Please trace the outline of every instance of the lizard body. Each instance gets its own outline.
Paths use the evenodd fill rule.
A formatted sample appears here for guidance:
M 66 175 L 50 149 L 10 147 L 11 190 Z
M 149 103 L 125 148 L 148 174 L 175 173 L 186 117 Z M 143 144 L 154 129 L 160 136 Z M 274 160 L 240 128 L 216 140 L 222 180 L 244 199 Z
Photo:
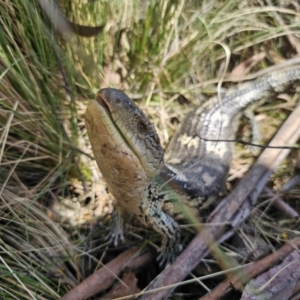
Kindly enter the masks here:
M 278 93 L 283 91 L 300 78 L 300 68 L 292 70 L 273 73 L 251 82 L 245 83 L 240 86 L 225 93 L 219 101 L 215 97 L 203 105 L 190 112 L 175 135 L 166 151 L 165 158 L 156 130 L 145 115 L 128 96 L 118 90 L 109 88 L 100 90 L 95 99 L 88 106 L 86 114 L 86 127 L 96 160 L 110 191 L 114 195 L 117 202 L 117 208 L 114 218 L 114 224 L 111 235 L 116 244 L 123 236 L 123 216 L 124 212 L 134 215 L 138 220 L 161 234 L 163 238 L 160 257 L 161 263 L 172 262 L 181 251 L 179 226 L 173 217 L 176 212 L 173 204 L 181 201 L 200 212 L 209 207 L 217 196 L 224 184 L 232 158 L 232 143 L 223 141 L 207 141 L 211 140 L 230 140 L 234 138 L 238 120 L 243 110 L 252 105 L 257 105 Z

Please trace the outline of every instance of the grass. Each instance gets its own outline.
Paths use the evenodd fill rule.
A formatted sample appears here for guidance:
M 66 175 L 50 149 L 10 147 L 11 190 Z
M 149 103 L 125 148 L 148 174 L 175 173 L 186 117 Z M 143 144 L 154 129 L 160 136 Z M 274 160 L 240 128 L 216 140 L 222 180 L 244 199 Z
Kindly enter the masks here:
M 0 220 L 1 224 L 0 241 L 0 299 L 58 299 L 94 269 L 83 271 L 85 240 L 89 226 L 68 226 L 49 209 L 54 201 L 72 197 L 69 188 L 70 181 L 84 178 L 87 184 L 94 179 L 88 158 L 78 152 L 77 148 L 88 152 L 86 137 L 82 127 L 82 116 L 85 104 L 99 87 L 107 84 L 122 89 L 130 95 L 144 108 L 159 131 L 163 145 L 167 145 L 170 137 L 191 106 L 198 105 L 216 91 L 216 84 L 223 75 L 227 74 L 242 62 L 258 54 L 263 54 L 261 59 L 253 66 L 251 71 L 259 70 L 293 56 L 297 52 L 288 37 L 299 34 L 296 9 L 291 4 L 287 7 L 271 6 L 261 6 L 255 1 L 189 1 L 160 1 L 156 0 L 140 2 L 103 1 L 64 1 L 62 9 L 71 21 L 86 25 L 105 25 L 104 31 L 96 37 L 89 39 L 73 36 L 66 41 L 53 31 L 51 23 L 44 17 L 38 4 L 32 0 L 0 0 L 0 122 Z M 280 171 L 279 180 L 290 174 L 291 163 L 287 163 Z M 271 219 L 261 224 L 262 232 L 267 232 Z M 180 93 L 188 100 L 188 104 L 180 104 L 179 97 Z M 272 237 L 281 232 L 289 232 L 288 228 L 276 230 Z M 292 234 L 299 234 L 292 230 Z

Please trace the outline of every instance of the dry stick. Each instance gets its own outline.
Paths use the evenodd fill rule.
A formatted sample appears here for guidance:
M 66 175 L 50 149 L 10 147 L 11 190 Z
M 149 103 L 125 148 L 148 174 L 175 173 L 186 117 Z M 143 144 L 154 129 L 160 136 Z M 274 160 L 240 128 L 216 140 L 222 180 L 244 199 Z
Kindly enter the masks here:
M 285 202 L 270 189 L 266 188 L 265 189 L 266 192 L 269 197 L 274 197 L 274 203 L 272 199 L 272 205 L 283 212 L 287 215 L 292 218 L 299 218 L 299 214 L 290 206 Z M 287 182 L 282 186 L 280 190 L 281 192 L 285 193 L 292 189 L 297 185 L 299 184 L 300 180 L 300 176 L 299 172 L 300 168 L 300 153 L 299 151 L 295 167 L 295 172 L 296 174 Z
M 285 183 L 281 189 L 282 192 L 286 192 L 292 189 L 297 185 L 300 183 L 300 174 L 296 174 L 295 176 L 290 179 L 287 183 Z M 299 172 L 298 170 L 297 172 Z
M 264 191 L 268 197 L 272 198 L 271 201 L 272 206 L 276 207 L 277 209 L 281 211 L 286 215 L 291 218 L 299 218 L 299 215 L 297 211 L 296 211 L 289 205 L 280 197 L 274 193 L 274 191 L 269 188 L 265 188 Z
M 213 245 L 210 241 L 219 241 L 225 233 L 227 238 L 231 236 L 227 233 L 229 226 L 234 227 L 238 226 L 251 212 L 251 206 L 255 205 L 257 198 L 273 171 L 289 153 L 290 149 L 270 149 L 266 148 L 262 153 L 256 162 L 245 176 L 226 198 L 224 198 L 214 211 L 210 215 L 208 222 L 216 225 L 214 226 L 205 227 L 192 241 L 185 250 L 176 260 L 171 266 L 167 268 L 147 287 L 146 291 L 153 290 L 153 293 L 146 294 L 140 298 L 143 300 L 150 299 L 162 299 L 172 292 L 172 288 L 162 290 L 155 292 L 155 289 L 182 281 L 198 264 L 207 252 L 208 250 L 212 250 Z M 300 107 L 298 105 L 281 127 L 271 142 L 270 146 L 285 145 L 292 145 L 299 139 L 300 133 Z
M 122 253 L 114 259 L 86 279 L 74 288 L 61 298 L 61 300 L 81 300 L 86 299 L 92 296 L 109 288 L 114 281 L 125 266 L 131 269 L 135 269 L 150 262 L 151 256 L 150 252 L 139 253 L 139 249 L 135 247 L 129 249 Z
M 243 280 L 242 284 L 245 284 L 253 278 L 257 276 L 273 266 L 279 263 L 283 259 L 291 252 L 300 247 L 300 238 L 296 238 L 292 240 L 285 243 L 283 247 L 268 256 L 253 263 L 244 267 L 242 272 L 247 275 L 244 277 L 236 277 L 230 278 L 226 280 L 220 284 L 213 290 L 209 293 L 199 299 L 204 300 L 215 300 L 220 298 L 232 291 L 233 287 L 239 286 L 242 280 Z
M 134 273 L 130 272 L 126 272 L 121 278 L 122 282 L 118 282 L 114 285 L 110 291 L 100 298 L 97 299 L 100 300 L 109 300 L 125 296 L 132 296 L 128 298 L 128 300 L 133 299 L 134 295 L 134 294 L 139 292 L 140 290 L 137 286 L 138 281 Z

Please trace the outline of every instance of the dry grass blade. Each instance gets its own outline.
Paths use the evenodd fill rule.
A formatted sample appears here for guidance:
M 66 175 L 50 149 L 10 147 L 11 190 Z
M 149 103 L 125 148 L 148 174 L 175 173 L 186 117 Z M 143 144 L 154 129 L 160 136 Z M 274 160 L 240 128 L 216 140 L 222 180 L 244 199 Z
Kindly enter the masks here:
M 22 159 L 19 160 L 15 171 L 22 180 L 32 186 L 42 177 L 55 166 L 57 161 L 61 160 L 61 166 L 55 176 L 60 176 L 64 167 L 71 163 L 72 158 L 67 155 L 70 149 L 68 140 L 64 136 L 60 123 L 67 119 L 72 113 L 72 105 L 63 110 L 64 93 L 62 88 L 60 75 L 57 68 L 49 68 L 49 64 L 59 66 L 53 44 L 45 39 L 47 30 L 41 18 L 35 15 L 34 8 L 25 0 L 12 6 L 9 2 L 3 1 L 7 8 L 2 12 L 1 25 L 2 29 L 0 35 L 1 50 L 0 67 L 1 76 L 0 105 L 0 125 L 3 129 L 13 113 L 14 117 L 9 127 L 9 133 L 5 143 L 1 144 L 2 152 L 2 157 L 1 161 L 2 169 L 0 176 L 6 178 L 10 165 L 19 158 L 19 153 L 23 153 Z M 33 35 L 38 39 L 34 42 L 39 44 L 37 49 L 31 48 Z M 28 24 L 24 35 L 20 30 L 21 24 Z M 47 159 L 44 167 L 40 167 L 41 161 Z M 15 16 L 15 23 L 8 21 Z M 20 15 L 18 9 L 24 9 Z M 18 101 L 18 107 L 14 106 Z M 55 86 L 61 88 L 53 88 Z
M 0 35 L 0 153 L 0 204 L 1 208 L 0 221 L 1 230 L 0 237 L 0 251 L 1 255 L 0 268 L 0 297 L 4 299 L 58 299 L 61 293 L 65 293 L 67 288 L 76 282 L 75 273 L 79 274 L 78 257 L 81 253 L 75 242 L 71 242 L 69 233 L 47 216 L 47 210 L 45 206 L 51 195 L 64 191 L 67 181 L 67 175 L 71 170 L 73 155 L 70 155 L 70 140 L 75 142 L 76 131 L 69 130 L 70 138 L 67 139 L 62 129 L 62 121 L 69 128 L 76 128 L 71 117 L 75 112 L 74 104 L 67 103 L 56 54 L 58 47 L 49 33 L 49 29 L 38 11 L 38 6 L 32 1 L 12 1 L 1 0 Z M 69 77 L 71 68 L 65 58 L 65 68 Z
M 59 295 L 53 283 L 57 280 L 57 284 L 62 283 L 69 285 L 75 283 L 66 271 L 71 266 L 75 271 L 77 267 L 77 261 L 76 257 L 78 254 L 75 246 L 71 242 L 67 233 L 50 219 L 46 215 L 42 206 L 31 200 L 17 195 L 4 189 L 1 196 L 1 210 L 2 214 L 1 221 L 0 250 L 2 262 L 1 267 L 1 287 L 9 292 L 15 291 L 17 296 L 23 299 L 57 299 Z M 21 234 L 25 227 L 25 235 Z M 15 284 L 12 278 L 17 278 Z M 69 265 L 65 265 L 67 260 Z M 1 295 L 6 295 L 3 291 Z

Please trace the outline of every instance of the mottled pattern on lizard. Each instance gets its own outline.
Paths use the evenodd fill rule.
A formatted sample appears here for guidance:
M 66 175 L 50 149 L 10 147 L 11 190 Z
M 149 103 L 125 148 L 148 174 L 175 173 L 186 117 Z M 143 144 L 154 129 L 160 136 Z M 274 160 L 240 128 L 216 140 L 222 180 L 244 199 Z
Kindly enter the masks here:
M 300 68 L 297 69 L 273 73 L 230 90 L 223 95 L 221 99 L 213 98 L 188 114 L 177 133 L 173 137 L 164 157 L 158 136 L 153 126 L 144 114 L 127 95 L 116 89 L 103 89 L 98 92 L 95 100 L 88 105 L 86 116 L 86 127 L 97 163 L 107 183 L 109 190 L 115 197 L 117 205 L 111 236 L 116 245 L 119 239 L 123 239 L 123 217 L 125 213 L 133 214 L 139 221 L 160 233 L 163 239 L 161 252 L 159 258 L 162 264 L 172 262 L 181 251 L 179 227 L 173 217 L 176 212 L 173 204 L 181 201 L 196 209 L 200 212 L 209 207 L 224 185 L 232 158 L 232 143 L 221 141 L 207 141 L 211 140 L 230 140 L 234 138 L 239 118 L 241 114 L 247 107 L 258 104 L 283 91 L 300 78 Z

